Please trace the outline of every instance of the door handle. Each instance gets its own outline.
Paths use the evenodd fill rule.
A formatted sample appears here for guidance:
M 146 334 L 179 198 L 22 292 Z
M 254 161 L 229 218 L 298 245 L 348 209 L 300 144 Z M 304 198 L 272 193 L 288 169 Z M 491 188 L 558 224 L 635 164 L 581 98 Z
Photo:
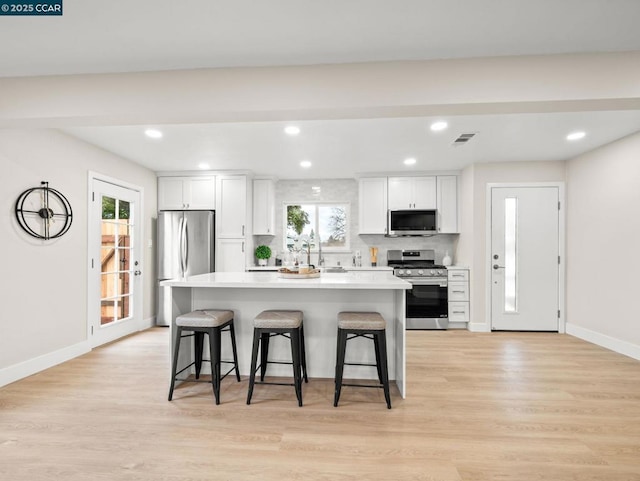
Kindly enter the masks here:
M 141 275 L 141 271 L 140 270 L 136 270 L 135 272 L 134 270 L 134 275 L 137 276 Z
M 499 266 L 498 264 L 494 264 L 493 267 L 494 270 L 500 269 L 504 269 L 506 267 L 504 266 Z

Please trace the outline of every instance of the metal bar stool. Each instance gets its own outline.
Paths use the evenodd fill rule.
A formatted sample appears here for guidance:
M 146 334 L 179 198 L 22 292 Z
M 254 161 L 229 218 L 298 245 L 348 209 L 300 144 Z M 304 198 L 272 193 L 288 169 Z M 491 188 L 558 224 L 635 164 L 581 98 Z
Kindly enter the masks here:
M 294 386 L 299 406 L 302 406 L 302 379 L 308 383 L 303 323 L 303 312 L 295 310 L 267 310 L 260 313 L 254 320 L 254 326 L 252 359 L 247 400 L 247 404 L 250 404 L 255 384 L 289 385 Z M 275 336 L 282 336 L 291 340 L 292 362 L 268 361 L 269 339 Z M 277 364 L 291 364 L 293 367 L 294 383 L 265 382 L 264 380 L 268 363 Z M 255 380 L 256 372 L 260 368 L 260 381 Z M 257 366 L 258 351 L 260 347 L 260 365 Z
M 334 406 L 338 406 L 342 386 L 377 388 L 383 388 L 388 409 L 391 409 L 391 403 L 389 387 L 386 341 L 386 321 L 378 312 L 339 312 L 338 316 L 337 349 Z M 345 363 L 346 342 L 357 337 L 363 337 L 374 341 L 376 364 L 350 363 Z M 380 385 L 349 384 L 343 383 L 343 373 L 345 365 L 353 365 L 376 366 Z
M 176 328 L 177 328 L 173 358 L 171 383 L 168 400 L 172 400 L 175 385 L 175 381 L 198 382 L 210 382 L 213 388 L 216 404 L 220 404 L 220 382 L 235 369 L 237 381 L 241 380 L 238 368 L 237 353 L 234 324 L 234 312 L 230 310 L 223 310 L 207 309 L 205 310 L 198 310 L 176 317 Z M 182 338 L 194 337 L 194 361 L 179 371 L 177 369 L 180 344 Z M 222 331 L 230 333 L 233 355 L 233 361 L 221 361 L 221 335 Z M 203 360 L 211 363 L 212 376 L 210 381 L 203 381 L 199 380 Z M 178 379 L 177 376 L 195 364 L 195 380 L 189 379 Z M 209 360 L 203 359 L 204 334 L 209 335 Z M 221 376 L 221 363 L 233 364 L 232 368 Z M 186 335 L 182 335 L 183 331 L 190 331 L 193 333 Z

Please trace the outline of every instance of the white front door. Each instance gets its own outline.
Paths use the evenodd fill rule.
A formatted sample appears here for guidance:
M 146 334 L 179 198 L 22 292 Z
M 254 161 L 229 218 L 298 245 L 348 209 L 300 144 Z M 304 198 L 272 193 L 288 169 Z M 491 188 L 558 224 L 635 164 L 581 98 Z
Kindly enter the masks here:
M 141 241 L 142 237 L 141 195 L 138 191 L 93 178 L 91 184 L 89 203 L 89 267 L 88 324 L 90 345 L 95 347 L 137 331 L 141 325 L 142 311 L 141 299 L 142 291 Z
M 559 331 L 559 187 L 532 186 L 528 187 L 491 187 L 491 329 L 496 330 Z

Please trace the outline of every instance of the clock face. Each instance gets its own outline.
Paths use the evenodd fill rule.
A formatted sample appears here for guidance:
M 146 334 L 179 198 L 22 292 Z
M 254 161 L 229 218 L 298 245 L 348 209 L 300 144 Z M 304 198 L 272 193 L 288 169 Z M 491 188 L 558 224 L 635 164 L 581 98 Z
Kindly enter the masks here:
M 48 187 L 48 182 L 43 182 L 44 186 L 32 188 L 25 191 L 17 198 L 15 210 L 17 219 L 20 226 L 30 235 L 39 239 L 53 239 L 61 236 L 70 229 L 72 218 L 72 211 L 68 200 L 58 191 Z

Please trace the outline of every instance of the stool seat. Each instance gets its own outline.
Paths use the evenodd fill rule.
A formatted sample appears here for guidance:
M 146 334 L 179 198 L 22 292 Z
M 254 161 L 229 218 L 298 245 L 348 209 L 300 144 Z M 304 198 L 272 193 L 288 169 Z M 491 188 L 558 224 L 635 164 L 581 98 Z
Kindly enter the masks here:
M 378 312 L 340 312 L 338 315 L 338 329 L 363 330 L 382 330 L 386 329 L 386 321 Z
M 183 327 L 218 327 L 233 319 L 234 317 L 234 312 L 230 310 L 210 310 L 196 310 L 180 316 L 176 317 L 176 325 Z
M 295 310 L 264 310 L 254 320 L 254 327 L 259 328 L 270 328 L 293 329 L 298 328 L 302 325 L 303 314 L 301 311 Z

